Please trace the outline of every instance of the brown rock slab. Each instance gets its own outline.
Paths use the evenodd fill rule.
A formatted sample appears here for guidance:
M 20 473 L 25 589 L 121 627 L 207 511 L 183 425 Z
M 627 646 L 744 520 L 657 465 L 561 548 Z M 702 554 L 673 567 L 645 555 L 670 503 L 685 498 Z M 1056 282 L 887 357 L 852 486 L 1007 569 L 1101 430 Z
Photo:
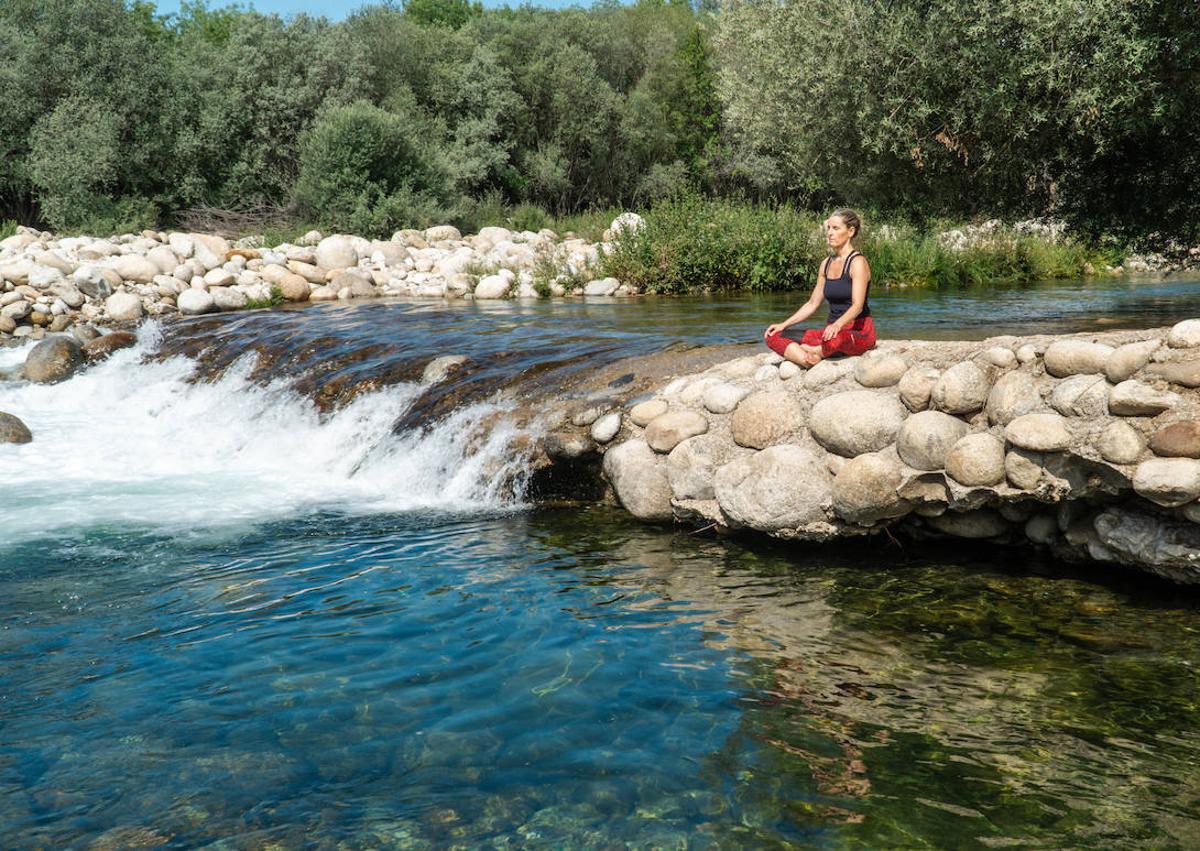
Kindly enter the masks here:
M 1157 455 L 1167 457 L 1179 457 L 1200 459 L 1200 420 L 1184 420 L 1167 425 L 1161 428 L 1150 438 L 1149 447 Z

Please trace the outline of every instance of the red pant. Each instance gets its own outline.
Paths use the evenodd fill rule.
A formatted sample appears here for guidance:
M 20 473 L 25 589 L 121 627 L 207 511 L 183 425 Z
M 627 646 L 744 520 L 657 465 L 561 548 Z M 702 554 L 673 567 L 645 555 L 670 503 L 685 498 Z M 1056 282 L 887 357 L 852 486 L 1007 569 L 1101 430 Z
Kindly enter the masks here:
M 821 348 L 822 356 L 827 357 L 836 353 L 853 356 L 862 354 L 876 346 L 876 335 L 872 317 L 859 317 L 829 340 L 822 340 L 823 329 L 807 329 L 798 340 L 794 330 L 789 328 L 780 333 L 766 338 L 766 344 L 771 349 L 782 356 L 789 345 L 794 343 Z

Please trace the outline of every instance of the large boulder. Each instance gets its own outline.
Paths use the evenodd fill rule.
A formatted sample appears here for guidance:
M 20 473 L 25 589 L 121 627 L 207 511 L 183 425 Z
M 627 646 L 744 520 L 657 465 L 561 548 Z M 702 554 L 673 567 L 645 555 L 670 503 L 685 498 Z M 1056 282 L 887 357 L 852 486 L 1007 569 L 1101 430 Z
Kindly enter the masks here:
M 1167 345 L 1172 348 L 1193 348 L 1200 347 L 1200 319 L 1189 319 L 1180 322 L 1173 326 L 1167 336 Z
M 1079 374 L 1103 374 L 1108 359 L 1115 351 L 1112 346 L 1080 340 L 1058 340 L 1048 346 L 1044 356 L 1044 363 L 1046 370 L 1050 375 L 1061 378 Z
M 474 290 L 475 299 L 488 300 L 502 299 L 508 296 L 512 283 L 508 277 L 498 274 L 485 276 L 481 279 Z
M 1174 422 L 1161 428 L 1150 438 L 1149 447 L 1157 455 L 1167 457 L 1182 457 L 1200 459 L 1200 419 Z
M 32 441 L 32 434 L 23 421 L 11 414 L 0 412 L 0 443 L 24 444 Z
M 987 373 L 971 361 L 956 363 L 943 373 L 934 386 L 931 397 L 931 407 L 947 413 L 960 415 L 973 413 L 982 409 L 987 401 L 991 387 Z
M 815 440 L 825 449 L 841 456 L 850 457 L 880 450 L 894 442 L 908 412 L 896 397 L 866 390 L 838 393 L 821 399 L 813 406 L 809 419 L 809 427 Z M 736 418 L 750 399 L 746 399 L 735 413 Z
M 302 302 L 308 300 L 311 290 L 310 282 L 303 277 L 287 271 L 276 281 L 276 285 L 284 299 L 291 302 Z
M 115 258 L 112 262 L 112 268 L 122 280 L 140 283 L 149 283 L 162 271 L 155 263 L 145 257 L 135 254 L 126 254 Z
M 939 411 L 922 411 L 912 415 L 902 424 L 897 439 L 897 450 L 901 459 L 912 468 L 925 471 L 942 469 L 950 449 L 969 431 L 968 425 L 957 418 Z
M 795 445 L 778 445 L 726 464 L 716 471 L 713 484 L 714 494 L 722 511 L 732 524 L 762 531 L 796 530 L 809 524 L 826 520 L 824 507 L 831 499 L 831 476 L 822 460 L 809 450 Z
M 671 519 L 673 515 L 670 504 L 671 490 L 665 463 L 644 441 L 635 440 L 616 445 L 604 454 L 603 472 L 611 483 L 622 506 L 638 519 L 659 521 Z
M 24 369 L 26 378 L 36 383 L 50 384 L 69 379 L 84 362 L 84 356 L 80 346 L 74 338 L 65 336 L 55 336 L 43 340 L 34 345 L 25 360 Z
M 1118 384 L 1110 390 L 1108 402 L 1109 413 L 1120 416 L 1155 416 L 1173 407 L 1179 400 L 1179 395 L 1169 391 L 1160 391 L 1151 386 L 1131 378 Z
M 1148 364 L 1152 355 L 1161 345 L 1158 339 L 1149 340 L 1131 343 L 1118 347 L 1105 363 L 1105 375 L 1110 383 L 1117 384 L 1130 378 L 1137 372 Z
M 1011 421 L 1005 429 L 1005 439 L 1014 446 L 1036 452 L 1062 451 L 1068 449 L 1073 438 L 1065 420 L 1061 415 L 1054 413 L 1035 413 L 1021 416 Z
M 672 492 L 676 500 L 714 500 L 713 480 L 716 470 L 732 459 L 750 456 L 751 451 L 731 445 L 727 440 L 710 434 L 706 434 L 687 439 L 678 444 L 667 457 L 667 471 Z
M 992 486 L 1002 483 L 1005 478 L 1005 453 L 1003 443 L 989 433 L 976 433 L 966 435 L 956 442 L 945 458 L 945 468 L 948 475 L 956 481 L 967 486 Z
M 909 369 L 908 361 L 896 354 L 881 352 L 869 352 L 856 359 L 854 367 L 854 377 L 863 387 L 876 388 L 895 386 Z
M 1165 507 L 1181 506 L 1200 497 L 1200 461 L 1183 458 L 1152 459 L 1141 462 L 1136 468 L 1132 482 L 1134 491 L 1145 499 Z
M 1140 434 L 1125 421 L 1117 420 L 1108 425 L 1102 432 L 1096 442 L 1096 447 L 1103 458 L 1110 463 L 1128 465 L 1136 462 L 1145 448 L 1145 444 Z
M 898 493 L 902 480 L 902 468 L 886 453 L 870 453 L 848 460 L 837 473 L 832 483 L 832 507 L 836 514 L 846 521 L 863 525 L 869 525 L 880 520 L 901 516 L 909 509 L 906 502 Z
M 1085 374 L 1070 377 L 1060 382 L 1053 392 L 1050 401 L 1051 405 L 1060 415 L 1093 418 L 1104 416 L 1108 411 L 1109 385 L 1103 376 Z
M 143 316 L 144 311 L 141 299 L 133 293 L 117 292 L 109 296 L 105 301 L 105 310 L 109 318 L 113 321 L 119 322 L 136 321 Z
M 768 391 L 749 394 L 737 407 L 730 420 L 731 433 L 735 443 L 748 448 L 761 449 L 784 441 L 803 424 L 803 413 L 793 393 L 786 391 Z
M 901 400 L 910 411 L 916 412 L 926 410 L 929 405 L 933 389 L 941 374 L 939 370 L 928 366 L 917 365 L 908 369 L 899 381 L 898 387 Z
M 703 434 L 708 431 L 708 420 L 702 415 L 692 411 L 679 411 L 661 415 L 650 422 L 645 431 L 645 440 L 654 451 L 662 453 L 669 453 L 681 442 L 689 438 Z
M 315 248 L 316 266 L 328 270 L 339 270 L 357 266 L 359 258 L 353 243 L 350 239 L 340 236 L 331 236 L 321 240 Z

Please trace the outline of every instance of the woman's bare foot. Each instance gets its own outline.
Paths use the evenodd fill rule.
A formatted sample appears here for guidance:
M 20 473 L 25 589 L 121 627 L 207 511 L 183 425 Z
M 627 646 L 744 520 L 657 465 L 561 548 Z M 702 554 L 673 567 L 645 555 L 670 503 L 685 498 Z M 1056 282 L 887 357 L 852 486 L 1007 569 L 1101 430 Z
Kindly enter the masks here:
M 808 367 L 814 366 L 824 358 L 820 347 L 806 346 L 800 346 L 801 352 L 803 359 L 801 365 Z

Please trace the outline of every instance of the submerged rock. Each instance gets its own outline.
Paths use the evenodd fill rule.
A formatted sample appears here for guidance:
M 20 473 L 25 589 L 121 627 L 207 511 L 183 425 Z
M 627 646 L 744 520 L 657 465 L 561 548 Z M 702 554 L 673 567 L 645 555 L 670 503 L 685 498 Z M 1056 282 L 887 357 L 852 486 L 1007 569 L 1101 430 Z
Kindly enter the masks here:
M 45 339 L 34 345 L 25 360 L 24 369 L 26 378 L 34 383 L 51 384 L 69 379 L 84 362 L 84 356 L 81 348 L 74 338 L 65 336 L 56 336 Z
M 87 361 L 92 362 L 103 360 L 116 351 L 136 345 L 137 339 L 136 335 L 130 332 L 118 331 L 98 337 L 90 341 L 82 346 L 82 352 Z
M 14 415 L 4 412 L 0 412 L 0 444 L 10 443 L 15 444 L 23 444 L 31 442 L 33 438 L 32 434 L 24 422 Z

